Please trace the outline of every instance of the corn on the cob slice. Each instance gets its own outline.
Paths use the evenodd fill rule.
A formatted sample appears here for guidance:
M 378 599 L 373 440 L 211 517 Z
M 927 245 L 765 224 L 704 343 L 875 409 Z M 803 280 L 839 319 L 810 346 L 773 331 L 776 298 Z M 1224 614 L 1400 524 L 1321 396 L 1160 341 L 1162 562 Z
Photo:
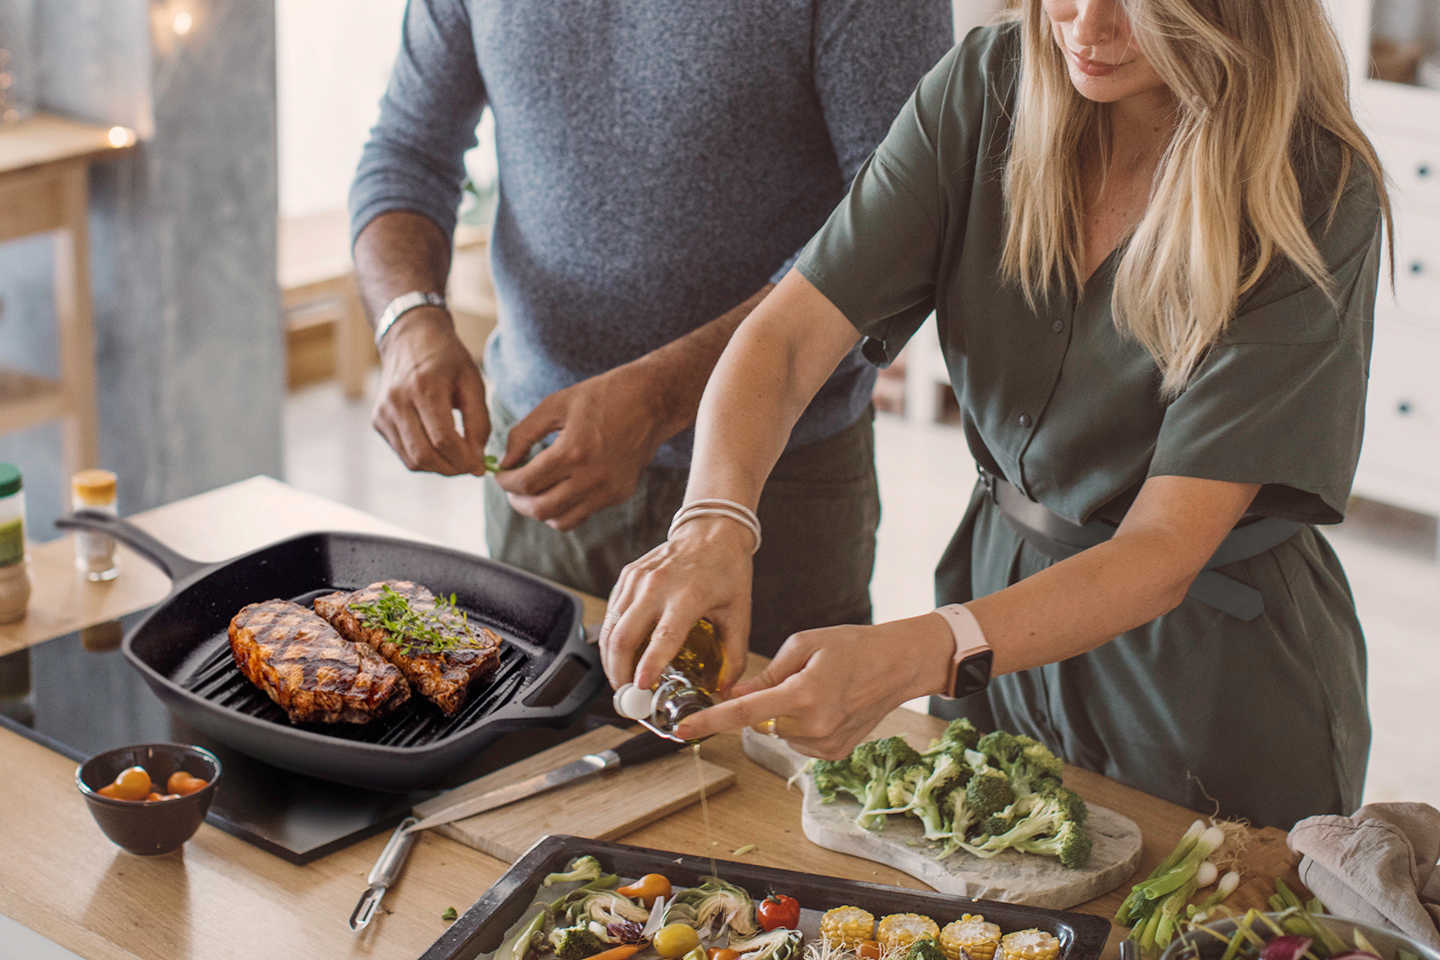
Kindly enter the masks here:
M 916 940 L 926 938 L 937 938 L 939 934 L 938 924 L 929 917 L 912 913 L 886 915 L 879 921 L 876 938 L 882 950 L 906 947 Z
M 1001 929 L 997 924 L 986 921 L 982 915 L 965 914 L 959 919 L 948 924 L 941 932 L 939 940 L 942 951 L 948 960 L 962 960 L 967 957 L 971 960 L 991 960 L 1001 941 Z
M 1058 957 L 1060 945 L 1058 939 L 1048 932 L 1037 929 L 1028 929 L 1007 934 L 1002 937 L 999 952 L 999 960 L 1054 960 Z
M 855 906 L 840 906 L 827 911 L 821 918 L 819 930 L 822 938 L 836 944 L 852 949 L 864 941 L 872 939 L 875 927 L 875 918 L 870 912 Z

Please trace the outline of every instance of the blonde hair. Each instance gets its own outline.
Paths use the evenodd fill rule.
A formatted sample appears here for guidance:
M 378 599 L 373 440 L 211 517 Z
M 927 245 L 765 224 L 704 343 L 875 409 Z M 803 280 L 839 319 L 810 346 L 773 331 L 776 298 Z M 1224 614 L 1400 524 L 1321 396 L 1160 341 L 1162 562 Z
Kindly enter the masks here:
M 1309 174 L 1317 136 L 1328 132 L 1342 144 L 1340 176 L 1329 208 L 1332 218 L 1356 158 L 1371 172 L 1387 225 L 1391 217 L 1378 156 L 1352 115 L 1342 50 L 1318 0 L 1119 0 L 1140 50 L 1175 97 L 1175 127 L 1155 174 L 1146 211 L 1122 246 L 1111 306 L 1117 328 L 1133 336 L 1154 358 L 1160 370 L 1162 396 L 1175 397 L 1225 329 L 1241 295 L 1254 286 L 1277 256 L 1286 258 L 1334 299 L 1328 268 L 1306 228 L 1299 177 Z M 1076 93 L 1039 0 L 1021 0 L 1009 17 L 1021 20 L 1022 60 L 1010 152 L 1004 176 L 1007 221 L 1001 273 L 1021 287 L 1033 308 L 1056 288 L 1079 291 L 1086 281 L 1080 156 L 1086 152 L 1108 168 L 1108 110 Z

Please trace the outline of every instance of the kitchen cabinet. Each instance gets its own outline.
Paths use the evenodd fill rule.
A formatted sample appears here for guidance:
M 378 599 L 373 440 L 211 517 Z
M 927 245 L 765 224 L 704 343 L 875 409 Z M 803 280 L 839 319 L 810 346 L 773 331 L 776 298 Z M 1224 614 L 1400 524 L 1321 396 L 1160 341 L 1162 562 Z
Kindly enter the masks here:
M 1376 307 L 1366 432 L 1354 489 L 1357 495 L 1440 517 L 1440 300 L 1440 90 L 1372 78 L 1370 52 L 1376 8 L 1375 0 L 1330 0 L 1330 5 L 1351 72 L 1352 98 L 1358 120 L 1375 146 L 1390 181 L 1390 199 L 1394 213 L 1394 291 L 1382 271 L 1382 284 Z

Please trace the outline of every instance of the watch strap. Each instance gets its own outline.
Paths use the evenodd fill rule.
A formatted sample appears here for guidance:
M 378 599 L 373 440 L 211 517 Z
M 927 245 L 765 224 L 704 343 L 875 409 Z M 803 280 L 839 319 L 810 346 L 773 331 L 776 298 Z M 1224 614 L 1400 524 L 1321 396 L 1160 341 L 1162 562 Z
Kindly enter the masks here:
M 375 343 L 378 348 L 385 336 L 397 321 L 406 313 L 414 309 L 425 306 L 432 306 L 444 309 L 446 305 L 443 295 L 434 292 L 422 291 L 412 291 L 396 297 L 388 303 L 377 319 L 375 329 Z
M 955 644 L 943 696 L 949 698 L 977 693 L 988 683 L 993 652 L 972 612 L 964 604 L 950 604 L 936 609 L 951 631 Z

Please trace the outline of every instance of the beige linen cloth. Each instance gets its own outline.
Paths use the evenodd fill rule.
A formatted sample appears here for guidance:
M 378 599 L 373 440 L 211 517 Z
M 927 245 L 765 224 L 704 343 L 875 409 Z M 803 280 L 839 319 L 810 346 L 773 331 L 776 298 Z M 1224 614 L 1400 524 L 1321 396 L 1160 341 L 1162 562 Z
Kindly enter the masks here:
M 1301 879 L 1336 917 L 1398 931 L 1440 951 L 1440 814 L 1440 810 L 1425 803 L 1383 803 L 1364 806 L 1352 816 L 1324 815 L 1300 820 L 1289 833 L 1288 846 L 1303 857 L 1299 869 Z

